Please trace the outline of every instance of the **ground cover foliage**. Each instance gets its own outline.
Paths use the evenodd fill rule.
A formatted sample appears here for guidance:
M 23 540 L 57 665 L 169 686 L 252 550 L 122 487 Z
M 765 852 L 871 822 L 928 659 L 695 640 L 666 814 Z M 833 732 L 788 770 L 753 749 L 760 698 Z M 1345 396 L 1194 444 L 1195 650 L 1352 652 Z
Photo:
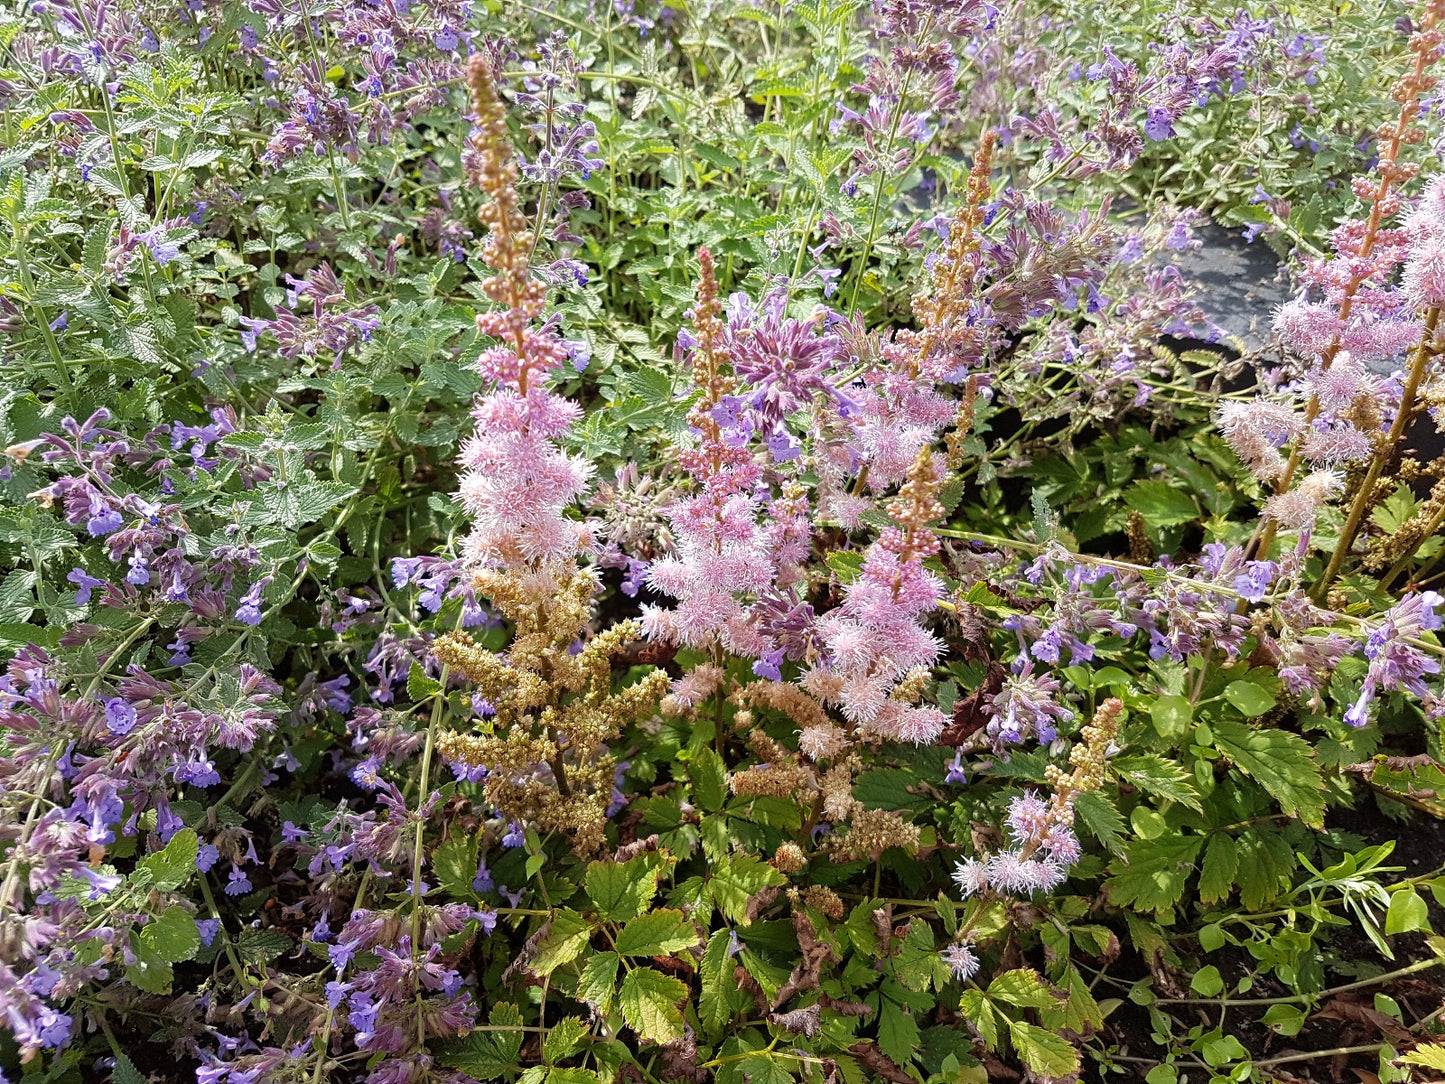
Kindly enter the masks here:
M 686 1082 L 1432 1080 L 1445 1073 L 1441 693 L 1445 492 L 1437 322 L 1445 290 L 1441 3 L 1360 8 L 822 0 L 693 3 L 45 0 L 0 6 L 0 446 L 0 1075 L 9 1081 Z M 1211 218 L 1282 255 L 1295 290 L 1268 351 L 1241 357 L 1170 263 Z

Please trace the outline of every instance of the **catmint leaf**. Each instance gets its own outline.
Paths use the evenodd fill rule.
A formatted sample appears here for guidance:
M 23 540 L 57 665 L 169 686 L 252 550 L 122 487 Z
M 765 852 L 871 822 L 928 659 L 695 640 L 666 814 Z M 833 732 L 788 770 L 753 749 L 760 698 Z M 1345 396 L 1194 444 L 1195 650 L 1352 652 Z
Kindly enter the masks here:
M 125 979 L 138 989 L 151 994 L 169 994 L 174 975 L 171 964 L 163 958 L 157 950 L 139 937 L 133 937 L 130 943 L 135 961 L 127 966 L 124 973 Z
M 629 921 L 616 938 L 616 950 L 623 955 L 645 956 L 668 955 L 693 947 L 700 941 L 697 931 L 681 910 L 664 909 L 639 915 Z
M 174 835 L 162 851 L 144 857 L 137 864 L 136 873 L 132 874 L 133 881 L 139 885 L 149 886 L 161 891 L 173 891 L 185 884 L 196 871 L 196 862 L 199 846 L 197 834 L 193 829 L 183 828 Z
M 293 941 L 279 930 L 262 928 L 264 929 L 246 929 L 241 932 L 237 940 L 237 947 L 242 955 L 259 962 L 269 961 L 290 951 L 293 947 Z
M 677 1006 L 687 997 L 688 987 L 679 980 L 646 967 L 639 967 L 629 972 L 622 982 L 618 998 L 618 1005 L 626 1022 L 645 1042 L 663 1044 L 677 1040 L 683 1036 L 683 1018 Z
M 148 1078 L 141 1073 L 130 1058 L 124 1054 L 120 1054 L 116 1059 L 115 1065 L 112 1071 L 111 1084 L 148 1084 Z
M 1277 704 L 1275 695 L 1255 682 L 1248 680 L 1236 680 L 1227 685 L 1222 695 L 1246 717 L 1255 717 L 1265 714 Z
M 1256 781 L 1278 801 L 1284 813 L 1297 816 L 1309 827 L 1323 828 L 1324 808 L 1324 783 L 1308 743 L 1302 737 L 1280 730 L 1256 730 L 1237 722 L 1222 720 L 1214 725 L 1214 746 Z
M 140 939 L 162 959 L 169 963 L 176 963 L 191 959 L 196 955 L 200 947 L 200 936 L 193 916 L 180 906 L 172 906 L 145 926 L 140 933 Z

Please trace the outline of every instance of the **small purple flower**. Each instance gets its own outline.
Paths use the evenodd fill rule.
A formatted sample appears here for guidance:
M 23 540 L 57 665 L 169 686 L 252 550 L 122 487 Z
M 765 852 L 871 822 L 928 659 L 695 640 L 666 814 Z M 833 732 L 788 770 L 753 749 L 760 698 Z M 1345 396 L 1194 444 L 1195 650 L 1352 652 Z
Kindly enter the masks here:
M 492 891 L 494 887 L 492 875 L 484 859 L 480 863 L 472 884 L 472 889 L 479 894 Z
M 233 866 L 228 876 L 228 882 L 224 889 L 225 893 L 232 896 L 239 896 L 252 891 L 253 886 L 246 874 L 237 867 Z
M 752 671 L 757 676 L 773 682 L 778 682 L 782 680 L 782 676 L 780 666 L 785 656 L 785 650 L 780 648 L 766 653 L 752 664 Z
M 198 849 L 196 861 L 197 870 L 203 873 L 208 872 L 219 858 L 219 851 L 213 844 L 203 844 Z
M 195 919 L 198 933 L 203 944 L 208 947 L 212 945 L 221 925 L 220 918 Z
M 963 764 L 961 750 L 947 766 L 944 782 L 950 784 L 967 784 L 967 776 Z
M 511 822 L 508 830 L 502 839 L 502 845 L 507 848 L 517 848 L 523 846 L 525 842 L 525 837 L 521 825 L 515 822 Z
M 122 698 L 117 697 L 105 701 L 105 714 L 107 728 L 113 733 L 119 735 L 128 734 L 135 726 L 137 722 L 137 713 L 134 707 Z
M 282 831 L 282 838 L 285 843 L 296 843 L 307 838 L 310 834 L 307 830 L 297 827 L 293 822 L 288 819 L 283 822 Z
M 150 579 L 150 572 L 147 557 L 138 550 L 129 557 L 129 569 L 126 576 L 126 582 L 136 586 L 144 586 L 148 584 Z
M 1253 603 L 1261 602 L 1278 572 L 1278 565 L 1272 561 L 1251 561 L 1245 566 L 1245 570 L 1234 578 L 1233 585 L 1242 598 Z
M 67 581 L 78 586 L 75 598 L 76 605 L 84 606 L 90 603 L 93 589 L 106 586 L 107 581 L 92 577 L 79 567 L 74 567 L 67 576 Z
M 262 619 L 261 602 L 262 591 L 271 580 L 267 577 L 253 585 L 242 597 L 234 616 L 237 621 L 252 626 L 260 625 Z
M 1155 107 L 1150 109 L 1144 128 L 1145 136 L 1154 141 L 1160 141 L 1170 138 L 1175 134 L 1173 126 L 1173 118 L 1167 109 L 1160 107 Z

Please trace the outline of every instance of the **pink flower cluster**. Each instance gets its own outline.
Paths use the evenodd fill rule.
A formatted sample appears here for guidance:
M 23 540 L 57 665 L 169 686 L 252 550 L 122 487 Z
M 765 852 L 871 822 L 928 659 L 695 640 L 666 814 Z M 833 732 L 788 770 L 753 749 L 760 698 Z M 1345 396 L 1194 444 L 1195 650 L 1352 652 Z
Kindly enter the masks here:
M 1031 791 L 1010 800 L 1007 816 L 1007 825 L 1014 847 L 1000 851 L 984 859 L 969 858 L 958 864 L 953 875 L 964 898 L 989 890 L 1000 894 L 1027 895 L 1055 888 L 1066 879 L 1068 868 L 1080 856 L 1080 847 L 1071 825 L 1056 816 L 1051 804 Z
M 923 567 L 923 560 L 938 550 L 938 541 L 924 524 L 943 513 L 933 497 L 938 483 L 935 465 L 926 451 L 919 456 L 890 511 L 904 527 L 885 529 L 867 551 L 861 572 L 847 590 L 843 603 L 818 620 L 817 633 L 827 657 L 803 676 L 804 687 L 826 703 L 837 703 L 846 718 L 867 735 L 922 744 L 935 741 L 945 727 L 945 717 L 938 708 L 892 695 L 899 681 L 915 670 L 931 666 L 941 654 L 942 642 L 920 624 L 921 618 L 936 608 L 945 591 L 943 583 Z

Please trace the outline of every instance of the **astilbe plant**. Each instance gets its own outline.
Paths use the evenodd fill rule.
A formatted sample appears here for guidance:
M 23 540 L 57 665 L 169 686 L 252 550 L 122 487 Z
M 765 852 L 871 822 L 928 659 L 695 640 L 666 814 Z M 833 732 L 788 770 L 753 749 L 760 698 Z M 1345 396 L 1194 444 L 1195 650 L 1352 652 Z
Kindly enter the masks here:
M 478 398 L 473 413 L 478 426 L 461 451 L 460 499 L 474 524 L 463 549 L 474 589 L 515 626 L 506 656 L 496 656 L 457 631 L 433 643 L 434 658 L 475 683 L 487 707 L 486 735 L 444 733 L 437 750 L 450 761 L 483 770 L 485 795 L 508 819 L 571 835 L 580 852 L 598 848 L 612 796 L 613 762 L 606 749 L 623 724 L 657 701 L 666 678 L 660 672 L 616 694 L 611 691 L 611 659 L 641 628 L 625 621 L 581 645 L 597 577 L 576 562 L 590 542 L 583 526 L 563 513 L 584 491 L 589 467 L 556 444 L 579 414 L 577 406 L 546 388 L 547 377 L 568 355 L 549 325 L 537 323 L 545 304 L 545 285 L 529 273 L 530 233 L 516 190 L 518 171 L 489 60 L 474 56 L 467 75 L 476 119 L 471 181 L 489 197 L 480 214 L 488 230 L 482 258 L 495 273 L 483 283 L 483 292 L 498 308 L 477 315 L 477 330 L 494 341 L 476 363 L 492 389 Z

